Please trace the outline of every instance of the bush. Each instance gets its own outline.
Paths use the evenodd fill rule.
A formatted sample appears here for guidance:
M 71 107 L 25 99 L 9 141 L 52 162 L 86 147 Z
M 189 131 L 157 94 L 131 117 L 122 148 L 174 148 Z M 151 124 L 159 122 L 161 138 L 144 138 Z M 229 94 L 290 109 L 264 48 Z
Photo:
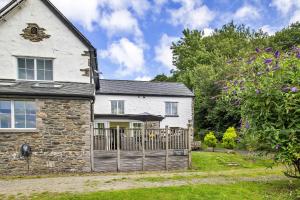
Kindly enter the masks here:
M 233 102 L 241 108 L 242 119 L 241 130 L 244 135 L 255 135 L 254 139 L 258 138 L 259 149 L 265 149 L 275 154 L 274 158 L 277 163 L 283 163 L 286 168 L 285 174 L 290 177 L 300 177 L 300 127 L 299 123 L 300 119 L 299 111 L 300 103 L 300 83 L 299 79 L 300 75 L 300 47 L 295 46 L 290 51 L 284 52 L 276 51 L 271 48 L 267 48 L 264 50 L 258 49 L 249 55 L 249 59 L 244 59 L 235 63 L 238 66 L 237 71 L 234 75 L 232 80 L 228 80 L 224 86 L 223 98 L 229 102 Z
M 204 143 L 208 146 L 213 148 L 213 152 L 217 144 L 217 140 L 214 134 L 214 132 L 210 131 L 212 132 L 210 132 L 206 135 L 204 139 Z
M 229 127 L 226 131 L 223 137 L 222 141 L 223 147 L 228 149 L 232 149 L 236 147 L 236 142 L 237 136 L 236 131 L 234 127 Z

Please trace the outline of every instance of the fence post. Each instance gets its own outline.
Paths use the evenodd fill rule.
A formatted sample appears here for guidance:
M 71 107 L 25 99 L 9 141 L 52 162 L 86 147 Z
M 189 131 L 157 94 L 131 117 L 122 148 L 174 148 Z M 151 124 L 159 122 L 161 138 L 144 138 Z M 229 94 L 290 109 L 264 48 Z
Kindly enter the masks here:
M 120 169 L 120 128 L 121 127 L 117 126 L 117 170 L 119 173 Z
M 168 166 L 169 156 L 169 151 L 168 153 L 169 147 L 169 130 L 168 126 L 165 126 L 166 140 L 166 157 L 165 164 L 166 170 L 168 170 Z
M 190 120 L 187 126 L 188 128 L 188 168 L 191 169 L 192 167 L 192 160 L 191 156 L 192 158 L 191 152 L 192 154 L 191 147 L 191 141 L 192 133 L 193 129 L 192 131 L 192 125 Z
M 142 171 L 146 170 L 144 169 L 145 167 L 145 125 L 143 125 L 142 128 L 141 133 L 142 131 L 141 135 L 142 133 Z

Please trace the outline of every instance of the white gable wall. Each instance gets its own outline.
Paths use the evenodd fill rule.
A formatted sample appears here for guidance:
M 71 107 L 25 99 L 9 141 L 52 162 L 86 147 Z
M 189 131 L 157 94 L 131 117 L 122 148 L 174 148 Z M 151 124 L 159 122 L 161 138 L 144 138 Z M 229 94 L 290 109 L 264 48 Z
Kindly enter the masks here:
M 192 107 L 193 99 L 190 97 L 163 97 L 145 96 L 147 97 L 139 96 L 134 96 L 112 95 L 96 95 L 95 108 L 95 114 L 111 114 L 111 105 L 110 100 L 125 100 L 125 114 L 140 114 L 146 112 L 156 115 L 160 115 L 165 116 L 165 102 L 178 102 L 178 113 L 179 117 L 166 117 L 161 123 L 161 128 L 163 128 L 167 125 L 171 127 L 179 127 L 186 128 L 189 120 L 192 120 L 192 114 L 193 116 Z
M 26 0 L 21 5 L 21 9 L 15 8 L 12 12 L 5 16 L 5 21 L 0 19 L 0 79 L 17 79 L 17 56 L 23 56 L 49 58 L 54 58 L 54 81 L 80 82 L 89 83 L 91 78 L 83 76 L 79 69 L 88 68 L 88 63 L 89 57 L 80 55 L 89 49 L 72 33 L 68 27 L 64 25 L 60 19 L 40 0 Z M 27 26 L 27 23 L 36 23 L 42 28 L 46 29 L 45 33 L 52 36 L 51 37 L 40 42 L 32 42 L 25 39 L 20 35 Z

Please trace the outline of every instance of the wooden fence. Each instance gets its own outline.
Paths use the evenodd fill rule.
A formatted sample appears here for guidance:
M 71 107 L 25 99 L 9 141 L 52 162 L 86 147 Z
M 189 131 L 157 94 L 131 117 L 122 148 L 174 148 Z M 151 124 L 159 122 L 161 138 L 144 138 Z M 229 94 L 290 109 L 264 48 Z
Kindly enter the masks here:
M 164 129 L 124 129 L 117 127 L 118 128 L 106 129 L 95 129 L 94 132 L 93 142 L 94 152 L 93 161 L 94 171 L 128 171 L 151 170 L 183 169 L 190 167 L 190 144 L 191 128 L 185 129 L 171 129 L 167 127 Z

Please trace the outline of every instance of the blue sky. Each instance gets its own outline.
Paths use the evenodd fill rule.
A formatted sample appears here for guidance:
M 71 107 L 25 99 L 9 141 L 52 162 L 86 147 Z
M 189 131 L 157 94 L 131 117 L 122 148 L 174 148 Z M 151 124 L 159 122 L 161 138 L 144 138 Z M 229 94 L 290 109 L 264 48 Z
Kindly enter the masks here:
M 170 70 L 175 67 L 172 64 L 172 55 L 170 49 L 171 41 L 176 41 L 181 37 L 181 33 L 184 28 L 197 29 L 204 30 L 205 35 L 209 35 L 213 29 L 218 28 L 232 20 L 237 23 L 243 23 L 253 28 L 260 29 L 271 34 L 293 22 L 300 20 L 300 0 L 187 0 L 62 0 L 51 0 L 87 37 L 94 45 L 98 50 L 99 66 L 104 78 L 111 79 L 119 79 L 148 80 L 161 73 L 169 74 Z M 0 6 L 7 2 L 8 0 L 0 0 Z

